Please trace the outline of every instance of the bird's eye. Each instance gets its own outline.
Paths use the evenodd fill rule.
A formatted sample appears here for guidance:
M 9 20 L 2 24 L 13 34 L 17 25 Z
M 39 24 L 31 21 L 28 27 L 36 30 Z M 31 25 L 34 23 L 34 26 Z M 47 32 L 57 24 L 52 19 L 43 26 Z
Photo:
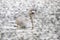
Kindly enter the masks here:
M 33 14 L 34 14 L 34 12 L 30 13 Z

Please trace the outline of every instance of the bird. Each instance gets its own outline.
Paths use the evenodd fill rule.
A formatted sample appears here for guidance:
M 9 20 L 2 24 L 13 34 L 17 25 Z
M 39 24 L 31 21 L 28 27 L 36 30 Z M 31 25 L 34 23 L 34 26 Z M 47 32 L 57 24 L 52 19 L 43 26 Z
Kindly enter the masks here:
M 23 17 L 17 17 L 16 20 L 17 28 L 26 28 L 26 22 L 27 24 L 26 20 L 28 20 L 22 16 Z M 34 9 L 30 9 L 28 13 L 29 13 L 30 21 L 31 19 L 32 28 L 32 30 L 34 26 L 33 21 L 33 17 L 35 14 L 35 10 Z

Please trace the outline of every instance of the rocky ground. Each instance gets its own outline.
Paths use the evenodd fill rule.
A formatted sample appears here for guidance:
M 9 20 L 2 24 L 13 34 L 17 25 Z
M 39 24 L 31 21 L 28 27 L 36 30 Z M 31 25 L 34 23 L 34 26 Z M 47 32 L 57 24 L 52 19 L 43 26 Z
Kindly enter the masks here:
M 60 40 L 60 0 L 0 0 L 0 40 Z M 31 17 L 29 13 L 32 12 L 29 10 L 31 10 L 35 13 L 32 13 L 32 14 Z M 16 21 L 19 22 L 20 23 L 18 26 L 16 22 Z M 32 20 L 31 18 L 32 16 Z M 33 26 L 33 30 L 32 28 Z M 18 18 L 18 21 L 17 20 Z

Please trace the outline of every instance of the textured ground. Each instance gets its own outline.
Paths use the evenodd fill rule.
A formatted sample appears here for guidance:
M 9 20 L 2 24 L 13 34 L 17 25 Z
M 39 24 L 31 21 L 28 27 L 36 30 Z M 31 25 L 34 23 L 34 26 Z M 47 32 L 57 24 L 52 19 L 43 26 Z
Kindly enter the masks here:
M 0 0 L 0 40 L 60 40 L 60 0 Z M 20 17 L 21 19 L 18 19 L 22 21 L 22 19 L 26 19 L 28 20 L 23 21 L 24 25 L 24 26 L 27 27 L 22 29 L 18 27 L 17 29 L 17 24 L 14 22 L 16 22 L 16 18 L 17 18 Z M 31 30 L 32 26 L 31 19 L 30 21 L 29 11 L 32 7 L 33 8 L 35 12 L 33 16 L 32 15 L 33 19 L 33 28 L 34 26 L 33 30 Z

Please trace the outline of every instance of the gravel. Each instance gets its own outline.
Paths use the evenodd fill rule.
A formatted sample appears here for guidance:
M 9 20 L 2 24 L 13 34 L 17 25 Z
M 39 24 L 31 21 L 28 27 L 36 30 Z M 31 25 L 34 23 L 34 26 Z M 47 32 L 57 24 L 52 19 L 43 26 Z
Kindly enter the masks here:
M 59 16 L 60 12 L 60 0 L 0 0 L 0 40 L 60 40 L 59 36 L 60 38 L 60 14 Z M 34 11 L 34 15 L 32 15 L 33 19 L 33 30 L 32 28 L 32 24 L 29 14 L 29 10 L 32 10 L 30 9 L 34 9 L 35 13 Z M 19 21 L 20 19 L 21 21 L 21 22 L 25 23 L 21 25 L 25 27 L 27 28 L 18 28 L 22 26 L 18 26 L 16 23 L 16 19 L 19 18 L 20 17 Z M 23 19 L 25 20 L 22 20 Z

